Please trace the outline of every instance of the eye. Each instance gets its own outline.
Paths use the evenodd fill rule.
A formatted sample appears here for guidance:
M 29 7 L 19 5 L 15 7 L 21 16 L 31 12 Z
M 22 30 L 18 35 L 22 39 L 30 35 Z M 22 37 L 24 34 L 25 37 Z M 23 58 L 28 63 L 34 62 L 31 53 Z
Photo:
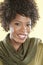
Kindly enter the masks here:
M 29 24 L 26 24 L 27 27 L 31 26 L 31 24 L 27 23 Z
M 15 25 L 19 26 L 21 24 L 19 23 L 15 23 Z

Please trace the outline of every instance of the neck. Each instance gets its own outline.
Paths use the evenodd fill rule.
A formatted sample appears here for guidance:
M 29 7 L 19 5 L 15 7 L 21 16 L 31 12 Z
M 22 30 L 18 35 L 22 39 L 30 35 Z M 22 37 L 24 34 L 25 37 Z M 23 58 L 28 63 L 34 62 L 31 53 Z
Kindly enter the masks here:
M 15 40 L 11 39 L 11 42 L 16 51 L 18 50 L 21 45 L 21 44 L 16 42 Z

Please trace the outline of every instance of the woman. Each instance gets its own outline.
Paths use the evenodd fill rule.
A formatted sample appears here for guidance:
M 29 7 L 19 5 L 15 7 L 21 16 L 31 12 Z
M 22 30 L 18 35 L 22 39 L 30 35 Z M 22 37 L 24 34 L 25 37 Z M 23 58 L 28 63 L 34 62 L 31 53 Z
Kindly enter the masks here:
M 34 38 L 29 38 L 29 33 L 30 35 L 31 30 L 35 25 L 37 20 L 39 19 L 38 10 L 36 4 L 34 0 L 5 0 L 3 4 L 2 2 L 1 8 L 0 12 L 1 10 L 1 15 L 2 23 L 1 21 L 2 26 L 5 30 L 6 31 L 10 31 L 10 32 L 3 41 L 0 41 L 0 65 L 43 65 L 43 60 L 42 62 L 43 58 L 43 45 L 40 39 Z

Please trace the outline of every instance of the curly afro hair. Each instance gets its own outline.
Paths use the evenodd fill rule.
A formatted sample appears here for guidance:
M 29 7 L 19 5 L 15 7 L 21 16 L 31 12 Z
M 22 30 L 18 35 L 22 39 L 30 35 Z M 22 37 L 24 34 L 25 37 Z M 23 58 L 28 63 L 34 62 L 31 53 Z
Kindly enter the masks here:
M 0 9 L 0 14 L 1 12 L 0 16 L 2 20 L 1 22 L 2 26 L 5 30 L 6 31 L 10 30 L 9 29 L 9 25 L 12 19 L 13 20 L 16 16 L 16 14 L 25 15 L 23 16 L 30 17 L 32 21 L 32 29 L 35 25 L 37 19 L 38 20 L 39 19 L 39 15 L 36 2 L 33 0 L 6 0 L 1 4 Z

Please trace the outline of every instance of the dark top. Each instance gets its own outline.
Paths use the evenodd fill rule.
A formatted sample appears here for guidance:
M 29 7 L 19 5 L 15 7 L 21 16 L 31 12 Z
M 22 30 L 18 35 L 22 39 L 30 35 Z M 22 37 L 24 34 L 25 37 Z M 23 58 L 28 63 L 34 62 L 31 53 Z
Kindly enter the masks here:
M 0 41 L 0 65 L 43 65 L 43 44 L 40 39 L 34 38 L 30 38 L 26 39 L 26 41 L 22 44 L 18 50 L 17 52 L 14 47 L 12 45 L 10 40 L 9 33 L 3 41 Z

